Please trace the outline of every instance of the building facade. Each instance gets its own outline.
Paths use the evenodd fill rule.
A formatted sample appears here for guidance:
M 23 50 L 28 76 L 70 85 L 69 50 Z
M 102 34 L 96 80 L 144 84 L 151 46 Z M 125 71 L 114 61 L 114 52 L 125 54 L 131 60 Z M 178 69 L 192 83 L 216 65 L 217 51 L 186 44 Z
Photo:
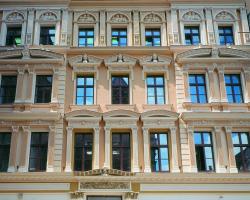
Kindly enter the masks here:
M 247 4 L 240 0 L 203 2 L 199 1 L 159 0 L 118 1 L 56 0 L 52 1 L 42 0 L 0 0 L 0 155 L 0 199 L 7 200 L 68 200 L 72 199 L 83 200 L 170 200 L 185 199 L 218 200 L 250 200 L 250 37 Z

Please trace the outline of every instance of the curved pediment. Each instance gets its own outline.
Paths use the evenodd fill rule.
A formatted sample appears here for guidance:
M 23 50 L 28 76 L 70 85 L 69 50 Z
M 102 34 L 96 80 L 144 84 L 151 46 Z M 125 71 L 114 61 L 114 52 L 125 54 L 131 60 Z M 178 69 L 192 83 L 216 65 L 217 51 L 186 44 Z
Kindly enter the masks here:
M 176 60 L 177 62 L 181 62 L 189 59 L 194 61 L 195 58 L 200 59 L 202 58 L 203 61 L 207 61 L 211 60 L 212 61 L 215 59 L 221 59 L 225 58 L 236 59 L 246 60 L 249 61 L 250 57 L 250 53 L 242 50 L 240 50 L 233 48 L 197 48 L 199 49 L 194 49 L 181 53 L 176 56 Z
M 82 55 L 81 55 L 73 57 L 69 59 L 69 64 L 72 66 L 81 64 L 79 65 L 100 65 L 102 63 L 103 59 L 93 56 L 90 56 L 86 54 Z
M 66 119 L 73 118 L 101 118 L 102 114 L 98 112 L 93 111 L 84 109 L 85 110 L 76 110 L 66 114 L 65 117 L 66 115 Z
M 166 56 L 162 55 L 153 54 L 152 56 L 145 56 L 140 59 L 140 64 L 143 65 L 157 65 L 162 64 L 169 65 L 171 62 L 172 61 L 171 58 Z
M 103 114 L 104 118 L 114 118 L 112 117 L 119 118 L 139 118 L 139 113 L 133 111 L 127 110 L 111 110 L 113 111 L 109 111 Z
M 165 110 L 150 110 L 152 111 L 147 111 L 141 114 L 141 117 L 144 118 L 167 118 L 165 119 L 170 118 L 175 118 L 177 119 L 179 115 L 178 113 Z
M 135 65 L 137 61 L 137 59 L 133 57 L 128 55 L 127 55 L 120 54 L 116 55 L 109 57 L 104 60 L 105 61 L 105 65 L 112 65 L 116 64 L 119 65 L 126 64 L 131 65 Z
M 63 55 L 47 50 L 39 49 L 31 49 L 26 48 L 22 49 L 17 49 L 5 50 L 0 52 L 0 60 L 11 59 L 18 59 L 22 60 L 35 59 L 41 58 L 48 59 L 63 59 Z

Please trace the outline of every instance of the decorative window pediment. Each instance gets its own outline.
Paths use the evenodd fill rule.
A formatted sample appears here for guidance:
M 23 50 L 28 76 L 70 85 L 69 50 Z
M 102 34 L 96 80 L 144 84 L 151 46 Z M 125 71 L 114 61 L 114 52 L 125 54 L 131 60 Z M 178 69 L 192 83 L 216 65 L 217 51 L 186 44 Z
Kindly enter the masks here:
M 113 23 L 129 23 L 129 19 L 127 15 L 126 17 L 126 15 L 121 13 L 116 13 L 118 14 L 114 14 L 110 19 L 110 22 Z
M 149 13 L 151 14 L 147 14 L 143 19 L 143 22 L 146 23 L 162 23 L 163 20 L 162 19 L 160 16 L 154 13 Z
M 202 19 L 200 15 L 196 12 L 193 11 L 189 11 L 185 13 L 182 17 L 183 20 L 186 21 L 201 21 Z
M 19 12 L 14 12 L 10 13 L 8 16 L 7 14 L 6 20 L 7 22 L 18 23 L 22 23 L 24 20 L 24 15 Z
M 223 12 L 219 12 L 216 16 L 215 19 L 218 21 L 234 21 L 235 19 L 235 17 L 230 13 L 226 11 L 221 11 Z
M 152 56 L 146 56 L 141 58 L 140 60 L 140 64 L 143 68 L 143 79 L 144 79 L 147 73 L 152 73 L 158 71 L 156 72 L 161 72 L 167 75 L 166 76 L 168 79 L 168 67 L 171 63 L 171 58 L 166 56 L 162 55 L 153 54 Z
M 229 59 L 223 61 L 227 61 L 231 62 L 234 58 L 236 62 L 238 60 L 249 62 L 250 58 L 250 54 L 248 52 L 236 49 L 230 48 L 197 48 L 199 49 L 194 49 L 181 53 L 177 55 L 176 60 L 178 62 L 191 62 L 195 60 L 193 59 L 198 59 L 202 62 L 207 62 L 209 61 L 214 62 L 215 60 L 224 59 L 222 58 L 227 58 Z
M 94 16 L 90 14 L 86 13 L 83 14 L 78 17 L 78 18 L 77 22 L 80 23 L 96 23 L 96 20 Z
M 103 59 L 94 56 L 90 56 L 86 54 L 85 54 L 83 55 L 82 55 L 70 58 L 69 60 L 69 64 L 73 67 L 73 74 L 74 72 L 73 79 L 74 79 L 76 74 L 79 73 L 96 73 L 96 77 L 98 81 L 99 74 L 98 73 L 98 69 L 97 69 L 101 64 L 103 60 Z
M 46 12 L 41 15 L 39 19 L 41 20 L 39 21 L 57 21 L 57 17 L 55 13 L 48 11 L 50 12 Z
M 133 81 L 133 71 L 132 69 L 135 65 L 137 61 L 137 59 L 133 57 L 126 55 L 118 54 L 105 59 L 105 64 L 108 68 L 109 71 L 107 79 L 108 78 L 109 80 L 110 73 L 113 72 L 126 72 L 131 73 L 132 79 Z

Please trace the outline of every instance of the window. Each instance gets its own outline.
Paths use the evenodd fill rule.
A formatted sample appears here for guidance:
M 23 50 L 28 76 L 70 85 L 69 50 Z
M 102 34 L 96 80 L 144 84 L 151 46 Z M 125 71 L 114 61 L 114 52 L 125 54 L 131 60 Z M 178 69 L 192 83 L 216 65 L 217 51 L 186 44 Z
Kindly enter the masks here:
M 146 46 L 161 46 L 161 38 L 160 29 L 147 29 L 146 28 L 145 33 Z
M 94 29 L 86 29 L 80 28 L 79 31 L 78 42 L 78 46 L 81 47 L 93 47 L 94 45 Z
M 36 82 L 35 99 L 35 103 L 47 103 L 51 102 L 51 98 L 52 84 L 52 76 L 50 75 L 37 75 L 36 78 Z
M 165 98 L 164 81 L 164 77 L 162 76 L 148 76 L 147 79 L 147 103 L 150 104 L 164 104 L 165 102 Z
M 92 152 L 93 141 L 93 137 L 92 133 L 76 133 L 75 136 L 74 158 L 74 170 L 77 171 L 85 171 L 92 170 L 92 156 L 93 150 Z
M 19 45 L 21 45 L 21 36 L 22 28 L 20 27 L 8 27 L 7 30 L 6 42 L 6 46 Z
M 55 27 L 53 26 L 49 27 L 41 27 L 40 32 L 40 44 L 45 45 L 54 45 L 55 43 Z
M 219 36 L 220 44 L 223 45 L 229 45 L 227 44 L 231 45 L 234 44 L 234 40 L 233 31 L 232 27 L 228 26 L 224 27 L 226 26 L 220 26 L 218 27 L 219 31 Z
M 17 77 L 15 76 L 3 76 L 1 77 L 0 94 L 0 104 L 10 104 L 14 103 L 15 99 L 16 89 Z
M 198 45 L 200 42 L 200 35 L 199 26 L 186 26 L 184 27 L 185 37 L 185 44 L 188 45 Z
M 0 133 L 0 159 L 1 157 L 0 162 L 0 172 L 7 172 L 8 167 L 9 163 L 10 146 L 11 140 L 11 133 Z
M 249 133 L 243 132 L 233 132 L 232 135 L 232 140 L 234 148 L 234 152 L 235 156 L 236 165 L 239 171 L 250 171 L 250 146 Z
M 112 46 L 127 46 L 127 29 L 112 29 Z
M 90 105 L 94 104 L 94 77 L 88 76 L 78 76 L 77 79 L 76 99 L 76 104 L 79 105 Z
M 46 171 L 47 159 L 48 141 L 48 133 L 44 132 L 38 132 L 34 133 L 31 133 L 30 155 L 29 160 L 29 171 Z
M 112 76 L 112 104 L 129 104 L 129 80 L 128 76 Z
M 112 136 L 112 168 L 115 169 L 126 171 L 130 171 L 131 169 L 131 163 L 130 158 L 131 160 L 130 151 L 130 133 L 113 133 Z
M 150 135 L 151 153 L 151 167 L 152 171 L 156 172 L 160 172 L 169 171 L 169 160 L 168 141 L 168 137 L 167 133 L 151 133 Z
M 243 97 L 241 83 L 240 75 L 238 74 L 225 74 L 225 79 L 226 91 L 229 104 L 230 103 L 243 103 Z
M 213 151 L 212 138 L 211 133 L 207 132 L 195 132 L 194 135 L 195 147 L 196 155 L 196 159 L 198 171 L 214 171 L 214 164 Z
M 190 74 L 189 77 L 189 82 L 190 92 L 191 102 L 194 103 L 207 103 L 206 85 L 205 80 L 205 76 L 202 74 Z

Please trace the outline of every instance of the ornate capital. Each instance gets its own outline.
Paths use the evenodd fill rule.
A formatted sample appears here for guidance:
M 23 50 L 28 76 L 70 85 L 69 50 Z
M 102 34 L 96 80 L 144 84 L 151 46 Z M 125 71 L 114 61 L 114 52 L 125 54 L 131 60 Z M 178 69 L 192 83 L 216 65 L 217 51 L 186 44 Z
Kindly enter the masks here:
M 140 193 L 136 192 L 128 192 L 126 193 L 125 194 L 125 199 L 138 199 L 138 194 Z
M 110 133 L 111 128 L 109 127 L 105 127 L 105 134 Z
M 138 130 L 138 129 L 139 128 L 135 127 L 130 128 L 132 129 L 132 133 L 135 134 L 137 134 Z
M 226 133 L 231 134 L 232 132 L 232 127 L 230 126 L 226 126 L 225 129 Z
M 71 133 L 72 133 L 73 129 L 73 127 L 67 127 L 66 129 L 68 134 Z
M 143 127 L 142 130 L 143 130 L 143 134 L 148 134 L 149 128 L 145 127 Z
M 194 127 L 192 126 L 188 126 L 187 129 L 188 134 L 193 134 L 194 130 Z
M 12 126 L 12 133 L 18 133 L 19 129 L 19 126 Z
M 218 133 L 221 131 L 221 127 L 219 126 L 215 126 L 214 129 L 215 132 Z
M 100 128 L 99 127 L 95 127 L 93 128 L 96 134 L 99 134 Z
M 170 127 L 171 134 L 172 133 L 176 133 L 176 127 Z
M 84 192 L 76 191 L 75 192 L 71 192 L 70 195 L 71 199 L 83 199 L 84 197 Z
M 49 126 L 49 131 L 51 132 L 55 132 L 56 130 L 55 126 Z
M 22 126 L 23 132 L 28 133 L 30 132 L 30 126 Z

